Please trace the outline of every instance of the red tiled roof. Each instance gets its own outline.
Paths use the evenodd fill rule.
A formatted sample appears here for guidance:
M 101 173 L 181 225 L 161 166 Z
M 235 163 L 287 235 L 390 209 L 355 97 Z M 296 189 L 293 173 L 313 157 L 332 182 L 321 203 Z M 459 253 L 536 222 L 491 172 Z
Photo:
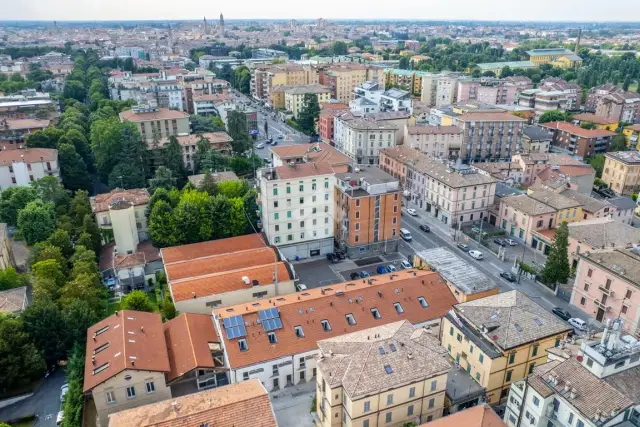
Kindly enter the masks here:
M 26 148 L 28 149 L 6 150 L 0 151 L 0 163 L 7 164 L 14 162 L 22 162 L 31 163 L 45 161 L 56 161 L 58 156 L 58 152 L 56 149 L 38 148 Z
M 540 126 L 558 130 L 566 132 L 582 137 L 588 138 L 592 138 L 608 136 L 612 136 L 617 135 L 614 133 L 607 130 L 601 129 L 591 129 L 593 130 L 584 129 L 578 126 L 565 122 L 547 122 L 549 123 L 540 124 Z
M 7 119 L 0 122 L 0 131 L 7 130 L 18 130 L 39 129 L 43 129 L 47 128 L 50 124 L 50 120 L 28 119 Z
M 260 234 L 249 234 L 245 235 L 229 238 L 171 247 L 162 249 L 161 254 L 165 265 L 175 262 L 180 261 L 190 260 L 206 256 L 216 255 L 255 248 L 261 248 L 267 246 Z
M 486 404 L 482 404 L 471 408 L 466 409 L 422 425 L 419 427 L 457 427 L 461 426 L 470 427 L 506 427 L 506 425 L 493 410 L 493 409 Z
M 159 313 L 150 313 L 127 310 L 121 310 L 92 326 L 87 331 L 87 342 L 84 381 L 84 391 L 88 392 L 96 386 L 126 370 L 137 370 L 163 372 L 169 372 L 170 368 L 161 317 Z
M 168 377 L 169 382 L 195 369 L 211 369 L 215 367 L 210 348 L 208 343 L 219 342 L 213 323 L 212 315 L 185 313 L 163 324 L 165 338 L 170 366 Z
M 117 201 L 124 200 L 131 202 L 136 206 L 148 204 L 150 197 L 148 191 L 145 189 L 131 189 L 127 190 L 115 189 L 108 193 L 99 194 L 90 199 L 93 213 L 96 213 L 108 211 L 110 205 Z
M 160 255 L 160 251 L 158 248 L 154 247 L 151 241 L 146 241 L 139 244 L 135 253 L 115 256 L 115 268 L 124 268 L 142 265 L 161 259 Z
M 214 310 L 214 314 L 223 331 L 222 318 L 241 314 L 246 325 L 248 350 L 240 351 L 236 338 L 231 340 L 224 336 L 229 363 L 233 369 L 316 349 L 318 340 L 334 337 L 343 334 L 402 320 L 417 324 L 442 317 L 457 302 L 437 272 L 405 270 L 392 274 L 380 275 L 370 279 L 371 285 L 365 280 L 347 282 L 297 293 Z M 277 307 L 284 327 L 276 331 L 277 344 L 270 343 L 261 324 L 257 323 L 259 310 Z M 352 313 L 356 320 L 356 325 L 349 325 L 345 317 L 346 313 Z M 297 337 L 294 328 L 297 324 L 303 328 L 304 337 Z M 331 330 L 326 332 L 321 325 L 322 319 L 330 322 Z M 423 308 L 417 299 L 420 295 L 426 299 L 429 307 Z M 375 320 L 371 313 L 371 308 L 377 308 L 381 317 Z M 394 303 L 400 303 L 403 310 L 401 314 L 397 312 Z
M 517 121 L 524 122 L 527 120 L 522 118 L 506 112 L 468 112 L 459 116 L 457 120 L 464 121 Z
M 272 153 L 281 159 L 287 159 L 305 157 L 307 162 L 327 162 L 332 166 L 347 164 L 351 164 L 354 160 L 345 154 L 328 144 L 320 141 L 319 143 L 284 146 L 278 146 L 271 149 Z
M 610 118 L 589 113 L 581 113 L 572 116 L 574 120 L 585 121 L 590 121 L 596 124 L 600 124 L 609 125 L 618 123 L 618 121 Z
M 328 162 L 322 162 L 318 163 L 314 162 L 308 163 L 298 163 L 294 165 L 285 165 L 274 168 L 277 173 L 278 178 L 284 180 L 291 179 L 314 176 L 333 174 L 334 170 Z
M 158 111 L 148 112 L 143 112 L 137 113 L 132 110 L 128 110 L 121 112 L 119 115 L 122 121 L 139 122 L 155 120 L 160 120 L 188 118 L 189 116 L 187 113 L 176 110 L 172 110 L 167 108 L 159 108 Z

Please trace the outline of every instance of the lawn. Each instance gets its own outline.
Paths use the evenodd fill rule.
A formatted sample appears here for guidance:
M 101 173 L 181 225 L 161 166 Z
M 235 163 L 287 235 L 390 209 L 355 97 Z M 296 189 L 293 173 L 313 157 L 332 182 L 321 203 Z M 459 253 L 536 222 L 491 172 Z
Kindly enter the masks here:
M 160 309 L 158 303 L 161 299 L 160 298 L 160 291 L 155 288 L 150 290 L 147 294 L 151 303 L 153 307 L 153 312 L 160 312 Z M 114 301 L 109 303 L 107 311 L 108 315 L 110 315 L 122 309 L 122 301 L 118 302 Z

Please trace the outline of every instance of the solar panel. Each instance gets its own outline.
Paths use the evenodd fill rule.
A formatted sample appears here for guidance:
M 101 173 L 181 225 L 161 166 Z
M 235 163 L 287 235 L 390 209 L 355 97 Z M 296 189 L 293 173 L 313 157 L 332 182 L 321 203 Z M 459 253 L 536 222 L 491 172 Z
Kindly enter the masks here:
M 260 322 L 263 326 L 264 330 L 267 332 L 279 329 L 283 327 L 277 308 L 267 308 L 269 309 L 262 310 L 258 312 Z
M 393 373 L 393 371 L 390 365 L 385 365 L 384 367 L 387 374 L 389 374 Z
M 227 339 L 232 339 L 246 336 L 246 330 L 242 316 L 243 315 L 237 315 L 227 318 L 223 318 L 223 324 L 225 328 L 227 335 Z
M 391 352 L 396 352 L 396 348 L 395 344 L 392 343 L 389 345 L 391 350 L 393 351 Z
M 258 312 L 260 320 L 266 320 L 275 318 L 279 317 L 279 314 L 277 308 L 267 308 L 269 309 L 262 310 Z

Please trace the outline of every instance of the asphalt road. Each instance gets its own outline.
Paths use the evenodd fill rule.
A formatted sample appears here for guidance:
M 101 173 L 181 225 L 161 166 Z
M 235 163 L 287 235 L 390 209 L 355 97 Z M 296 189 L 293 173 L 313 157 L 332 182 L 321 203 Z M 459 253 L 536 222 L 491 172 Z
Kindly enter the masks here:
M 32 397 L 26 399 L 7 407 L 0 409 L 0 421 L 16 419 L 34 414 L 38 417 L 34 427 L 55 427 L 57 414 L 60 410 L 60 388 L 65 382 L 65 377 L 63 368 L 59 368 L 44 381 Z

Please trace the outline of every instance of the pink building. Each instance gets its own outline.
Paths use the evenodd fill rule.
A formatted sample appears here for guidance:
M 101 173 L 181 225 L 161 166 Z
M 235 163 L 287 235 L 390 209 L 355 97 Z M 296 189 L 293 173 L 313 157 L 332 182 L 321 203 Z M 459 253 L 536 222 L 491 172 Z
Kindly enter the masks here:
M 586 252 L 580 254 L 576 276 L 571 298 L 571 303 L 591 315 L 600 322 L 619 317 L 625 322 L 623 328 L 626 332 L 637 336 L 640 332 L 639 324 L 640 318 L 640 256 L 632 250 L 626 249 L 617 249 L 612 251 Z
M 568 224 L 569 235 L 568 242 L 569 243 L 568 250 L 569 260 L 572 264 L 572 268 L 577 268 L 581 253 L 603 250 L 625 249 L 640 244 L 640 230 L 634 227 L 615 220 L 609 217 L 600 218 L 581 221 Z
M 501 199 L 500 210 L 498 219 L 499 223 L 495 224 L 507 232 L 510 237 L 522 241 L 529 246 L 537 250 L 546 254 L 550 248 L 550 238 L 554 235 L 555 220 L 557 210 L 526 195 L 518 195 L 505 197 Z
M 506 104 L 510 105 L 514 104 L 515 97 L 518 89 L 516 85 L 500 80 L 464 79 L 459 79 L 457 86 L 457 100 L 458 104 L 471 103 L 485 104 L 487 105 Z

